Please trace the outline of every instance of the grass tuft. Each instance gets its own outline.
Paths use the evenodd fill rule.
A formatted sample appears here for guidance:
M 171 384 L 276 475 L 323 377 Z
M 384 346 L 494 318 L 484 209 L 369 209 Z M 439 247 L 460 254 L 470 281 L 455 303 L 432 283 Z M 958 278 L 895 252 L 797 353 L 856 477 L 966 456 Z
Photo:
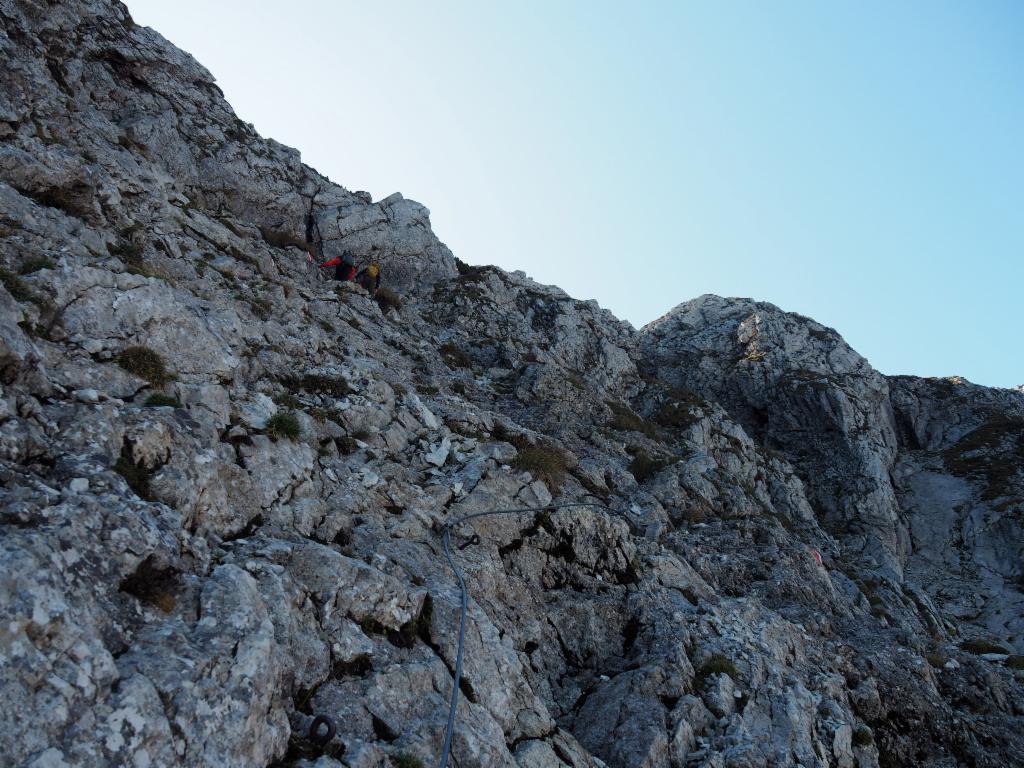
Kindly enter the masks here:
M 40 303 L 40 298 L 26 283 L 13 273 L 5 269 L 0 268 L 0 281 L 15 300 L 19 302 L 25 302 Z
M 392 310 L 400 310 L 402 306 L 402 302 L 401 298 L 396 292 L 389 288 L 385 287 L 380 287 L 376 292 L 375 299 L 382 312 L 385 314 Z
M 298 439 L 301 434 L 301 428 L 298 420 L 294 413 L 287 411 L 283 411 L 276 414 L 267 421 L 264 428 L 267 434 L 276 438 L 286 438 L 293 441 Z
M 472 368 L 473 362 L 471 357 L 463 350 L 451 342 L 446 342 L 438 348 L 444 362 L 451 368 Z
M 960 646 L 963 650 L 976 655 L 989 654 L 1008 654 L 1011 652 L 1006 647 L 981 639 L 970 639 L 961 643 Z
M 938 669 L 944 668 L 947 662 L 947 658 L 940 652 L 930 652 L 924 656 L 931 667 Z
M 313 394 L 327 395 L 338 399 L 351 393 L 351 388 L 347 381 L 341 376 L 328 376 L 321 374 L 306 374 L 300 377 L 291 377 L 283 380 L 283 384 L 292 392 L 301 391 Z
M 128 372 L 148 381 L 155 386 L 163 386 L 171 377 L 160 354 L 146 346 L 131 346 L 122 350 L 117 359 L 118 364 Z
M 147 407 L 169 407 L 180 408 L 182 404 L 179 398 L 157 393 L 148 397 L 144 404 Z
M 21 275 L 27 275 L 45 269 L 51 269 L 55 267 L 55 263 L 47 257 L 43 256 L 38 256 L 27 259 L 19 267 L 17 272 Z
M 427 768 L 421 759 L 408 753 L 403 752 L 391 757 L 392 762 L 396 768 Z
M 535 478 L 543 480 L 551 490 L 555 490 L 560 486 L 568 466 L 567 458 L 564 452 L 557 447 L 548 445 L 533 445 L 521 437 L 514 437 L 511 442 L 517 447 L 517 454 L 510 464 L 517 469 L 530 472 Z
M 854 731 L 852 738 L 852 745 L 860 747 L 865 747 L 874 743 L 874 738 L 871 729 L 863 725 L 859 725 Z
M 713 675 L 718 674 L 726 674 L 736 682 L 738 676 L 735 664 L 727 657 L 721 654 L 714 654 L 705 662 L 699 667 L 695 674 L 694 688 L 697 692 L 703 690 L 705 682 Z
M 109 253 L 119 259 L 125 264 L 125 268 L 128 273 L 148 277 L 156 276 L 145 262 L 142 255 L 144 248 L 143 244 L 128 240 L 123 240 L 115 244 L 109 244 L 107 248 Z
M 653 458 L 640 449 L 635 455 L 628 467 L 628 471 L 632 474 L 638 483 L 641 483 L 655 475 L 669 464 L 668 460 L 657 458 Z
M 640 417 L 625 404 L 608 400 L 607 405 L 614 415 L 607 425 L 612 429 L 619 431 L 633 431 L 641 433 L 652 439 L 657 439 L 657 430 L 655 426 Z

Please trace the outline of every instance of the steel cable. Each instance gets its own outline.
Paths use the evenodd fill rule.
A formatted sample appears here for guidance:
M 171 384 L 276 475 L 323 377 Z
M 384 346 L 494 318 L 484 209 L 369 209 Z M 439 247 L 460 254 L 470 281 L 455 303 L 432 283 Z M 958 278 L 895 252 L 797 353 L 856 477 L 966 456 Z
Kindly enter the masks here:
M 606 505 L 592 502 L 571 502 L 573 503 L 556 504 L 480 512 L 465 515 L 445 524 L 442 530 L 442 540 L 443 550 L 450 568 L 458 581 L 461 597 L 460 616 L 456 658 L 450 702 L 444 740 L 438 763 L 438 768 L 447 768 L 453 736 L 463 663 L 465 634 L 468 611 L 468 594 L 463 574 L 454 561 L 450 547 L 451 533 L 456 527 L 475 519 L 489 516 L 533 513 L 579 507 L 587 507 L 599 509 L 629 522 L 629 513 L 614 509 Z M 475 540 L 479 541 L 479 537 L 474 533 Z

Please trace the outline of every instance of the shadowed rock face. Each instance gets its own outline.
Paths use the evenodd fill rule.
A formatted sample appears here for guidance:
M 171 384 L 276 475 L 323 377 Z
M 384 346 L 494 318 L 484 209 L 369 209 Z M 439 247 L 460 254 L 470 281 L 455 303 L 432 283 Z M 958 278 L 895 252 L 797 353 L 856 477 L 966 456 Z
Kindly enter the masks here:
M 629 521 L 590 509 L 485 518 L 453 537 L 471 589 L 464 675 L 452 760 L 460 766 L 650 766 L 1003 766 L 1024 763 L 1022 520 L 1024 516 L 1024 392 L 878 374 L 832 330 L 762 302 L 701 296 L 638 332 L 600 308 L 518 274 L 458 263 L 430 231 L 428 210 L 397 195 L 377 202 L 332 183 L 237 119 L 204 68 L 109 2 L 0 2 L 0 263 L 0 748 L 11 765 L 407 766 L 437 761 L 455 660 L 459 594 L 441 555 L 437 529 L 456 516 L 489 509 L 596 500 L 631 514 Z M 402 307 L 386 311 L 358 288 L 326 282 L 308 269 L 303 244 L 319 232 L 326 257 L 350 249 L 360 261 L 378 260 Z M 323 748 L 304 738 L 315 714 L 333 718 L 337 735 Z

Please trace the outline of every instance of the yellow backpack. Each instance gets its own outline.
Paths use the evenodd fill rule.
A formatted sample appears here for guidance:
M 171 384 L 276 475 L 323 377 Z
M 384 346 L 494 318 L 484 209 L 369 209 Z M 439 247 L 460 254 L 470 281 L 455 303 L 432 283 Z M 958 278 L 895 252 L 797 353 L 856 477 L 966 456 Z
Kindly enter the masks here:
M 376 279 L 380 272 L 380 266 L 376 263 L 371 263 L 366 269 L 367 275 L 372 279 Z

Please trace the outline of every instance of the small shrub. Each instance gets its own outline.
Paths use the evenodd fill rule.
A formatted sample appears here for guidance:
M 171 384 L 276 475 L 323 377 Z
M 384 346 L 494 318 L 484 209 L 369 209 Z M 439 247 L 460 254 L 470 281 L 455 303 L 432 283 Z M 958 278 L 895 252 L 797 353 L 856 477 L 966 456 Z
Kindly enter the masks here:
M 944 451 L 942 455 L 947 470 L 955 475 L 983 481 L 986 486 L 982 494 L 983 501 L 994 501 L 1007 497 L 1016 497 L 1016 482 L 1019 475 L 1018 469 L 1024 462 L 1024 440 L 1019 439 L 1024 427 L 1024 418 L 1001 415 L 993 415 L 983 424 L 962 438 L 958 443 Z
M 107 245 L 108 252 L 119 259 L 124 263 L 127 272 L 147 277 L 154 276 L 143 259 L 142 254 L 144 248 L 143 244 L 133 241 L 123 240 L 118 243 Z
M 267 421 L 264 428 L 267 434 L 276 438 L 286 438 L 290 440 L 295 440 L 299 438 L 301 434 L 301 428 L 298 420 L 294 413 L 290 411 L 281 411 L 276 414 Z
M 471 368 L 473 364 L 472 358 L 460 348 L 451 342 L 446 342 L 438 348 L 444 362 L 451 368 Z
M 291 393 L 285 392 L 285 393 L 272 394 L 272 399 L 276 405 L 280 407 L 294 410 L 302 407 L 301 402 Z
M 642 450 L 637 452 L 628 467 L 628 471 L 632 474 L 639 484 L 655 475 L 669 464 L 665 459 L 652 458 Z
M 703 690 L 705 682 L 713 675 L 718 674 L 726 674 L 736 682 L 738 676 L 735 664 L 727 657 L 721 654 L 714 654 L 705 662 L 699 667 L 695 674 L 695 680 L 694 684 L 695 690 L 699 691 Z
M 94 213 L 92 202 L 92 189 L 83 182 L 77 182 L 65 187 L 54 186 L 37 192 L 30 192 L 29 196 L 41 205 L 57 209 L 73 217 L 85 220 L 91 217 Z
M 170 378 L 163 359 L 157 352 L 146 346 L 131 346 L 122 350 L 117 359 L 118 364 L 128 372 L 148 381 L 155 386 L 163 386 Z
M 5 269 L 0 268 L 0 281 L 15 300 L 19 302 L 26 302 L 39 303 L 40 299 L 23 280 L 13 273 Z
M 43 256 L 36 256 L 28 259 L 20 265 L 18 271 L 20 275 L 27 275 L 45 269 L 51 269 L 55 267 L 55 263 L 47 257 Z
M 691 404 L 673 399 L 662 404 L 653 417 L 655 422 L 664 427 L 680 430 L 687 428 L 699 420 L 699 416 L 695 413 Z
M 403 752 L 391 757 L 391 760 L 396 768 L 426 768 L 425 764 L 417 757 L 408 753 Z
M 534 516 L 534 527 L 539 530 L 543 530 L 550 534 L 555 535 L 555 529 L 552 516 L 550 509 L 543 509 Z
M 871 729 L 863 725 L 859 725 L 854 731 L 852 738 L 852 745 L 860 747 L 865 747 L 874 743 L 874 738 Z
M 169 407 L 180 408 L 182 404 L 178 398 L 158 393 L 150 396 L 145 402 L 145 407 Z
M 248 304 L 254 313 L 259 319 L 266 321 L 272 316 L 273 303 L 264 297 L 260 296 L 240 296 Z
M 339 451 L 343 455 L 349 455 L 359 450 L 354 438 L 350 436 L 342 436 L 344 437 L 335 438 L 335 443 Z
M 612 429 L 619 431 L 633 431 L 641 433 L 653 439 L 657 437 L 656 427 L 640 417 L 624 404 L 608 400 L 607 405 L 612 411 L 613 416 L 607 425 Z
M 392 310 L 400 310 L 402 306 L 402 301 L 400 296 L 394 291 L 386 287 L 379 287 L 375 295 L 375 299 L 382 312 L 386 313 Z
M 682 513 L 682 519 L 691 524 L 695 524 L 703 522 L 706 518 L 706 512 L 704 508 L 696 506 L 690 506 Z
M 1007 667 L 1016 670 L 1024 670 L 1024 655 L 1010 655 L 1005 663 Z
M 990 654 L 1010 654 L 1009 649 L 986 640 L 976 639 L 972 639 L 961 642 L 960 647 L 964 650 L 975 655 Z
M 347 381 L 341 376 L 336 377 L 319 374 L 306 374 L 300 377 L 286 378 L 283 383 L 292 391 L 301 391 L 313 394 L 327 395 L 338 399 L 351 393 L 351 388 Z
M 942 653 L 936 652 L 931 652 L 925 655 L 925 658 L 930 665 L 934 668 L 939 669 L 943 668 L 947 661 L 947 658 Z
M 531 445 L 523 441 L 517 441 L 517 454 L 510 464 L 517 469 L 530 472 L 535 478 L 543 480 L 552 490 L 557 489 L 563 479 L 568 463 L 564 452 L 553 446 Z

